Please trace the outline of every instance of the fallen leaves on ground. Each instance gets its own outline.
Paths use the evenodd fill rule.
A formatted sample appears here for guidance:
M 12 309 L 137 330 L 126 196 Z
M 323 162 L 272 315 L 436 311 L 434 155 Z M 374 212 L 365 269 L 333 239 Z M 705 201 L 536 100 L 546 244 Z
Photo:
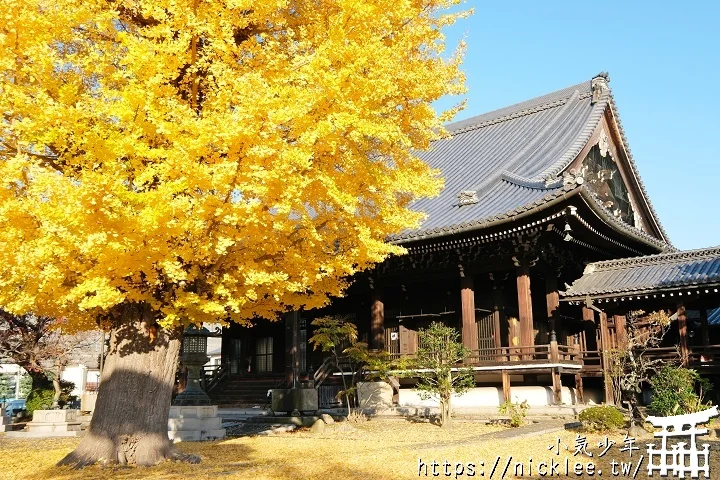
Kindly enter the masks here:
M 449 431 L 430 424 L 393 420 L 372 420 L 365 423 L 328 425 L 323 434 L 313 434 L 308 429 L 271 435 L 235 438 L 222 441 L 177 444 L 182 451 L 201 455 L 202 463 L 198 465 L 168 462 L 149 468 L 91 466 L 80 471 L 54 467 L 55 463 L 77 445 L 78 439 L 61 439 L 23 440 L 0 438 L 0 477 L 14 480 L 47 479 L 67 480 L 116 478 L 121 479 L 253 479 L 366 479 L 426 478 L 420 461 L 428 467 L 427 478 L 470 478 L 468 464 L 474 464 L 475 478 L 489 478 L 493 465 L 498 462 L 493 478 L 499 478 L 510 457 L 505 479 L 515 478 L 517 461 L 523 464 L 523 478 L 542 478 L 538 471 L 539 463 L 553 460 L 560 464 L 557 478 L 598 478 L 598 474 L 577 476 L 571 472 L 578 461 L 585 469 L 590 461 L 608 477 L 612 477 L 610 461 L 631 462 L 633 471 L 641 455 L 646 456 L 636 478 L 646 478 L 647 457 L 645 444 L 653 440 L 650 436 L 635 439 L 632 459 L 625 450 L 624 431 L 606 435 L 564 431 L 527 438 L 495 439 L 482 436 L 505 428 L 480 423 L 456 422 Z M 593 457 L 581 453 L 574 455 L 578 435 L 588 443 L 586 449 Z M 719 453 L 714 450 L 711 455 L 713 471 L 720 471 L 715 458 Z M 570 475 L 564 476 L 565 457 L 569 459 Z M 604 456 L 599 457 L 608 441 L 614 442 Z M 438 462 L 436 477 L 432 475 L 432 461 Z

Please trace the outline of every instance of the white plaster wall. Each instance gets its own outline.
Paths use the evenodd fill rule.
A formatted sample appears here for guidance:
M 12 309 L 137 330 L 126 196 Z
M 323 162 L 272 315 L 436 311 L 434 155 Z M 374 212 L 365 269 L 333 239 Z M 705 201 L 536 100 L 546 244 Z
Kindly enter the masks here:
M 474 407 L 498 407 L 503 401 L 502 387 L 476 387 L 461 396 L 453 395 L 451 402 L 453 408 Z M 548 386 L 512 386 L 511 391 L 512 401 L 516 403 L 527 401 L 530 406 L 546 406 L 553 405 L 553 395 L 552 388 Z M 408 407 L 437 407 L 440 403 L 435 399 L 422 400 L 417 390 L 413 389 L 401 389 L 399 396 L 399 406 Z M 562 403 L 568 405 L 574 405 L 576 401 L 575 389 L 570 387 L 562 387 Z M 585 389 L 584 393 L 586 402 L 590 404 L 599 404 L 601 400 L 601 394 L 591 389 Z
M 71 395 L 79 396 L 83 393 L 85 388 L 86 376 L 87 368 L 83 366 L 68 366 L 62 371 L 61 375 L 61 379 L 67 381 L 73 382 L 75 386 L 71 393 Z
M 99 381 L 100 375 L 100 371 L 96 369 L 91 369 L 87 371 L 87 378 L 86 382 L 91 383 L 98 383 Z
M 19 365 L 15 364 L 0 364 L 0 374 L 13 375 L 19 372 L 22 376 L 26 373 L 24 369 L 22 369 Z

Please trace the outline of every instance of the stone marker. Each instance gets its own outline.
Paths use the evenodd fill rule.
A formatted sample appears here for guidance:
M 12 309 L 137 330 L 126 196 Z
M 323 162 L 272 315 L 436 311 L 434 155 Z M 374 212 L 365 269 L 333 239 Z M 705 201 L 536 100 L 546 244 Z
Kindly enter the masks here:
M 313 424 L 311 428 L 311 432 L 315 434 L 321 434 L 324 432 L 326 424 L 325 423 L 322 419 L 317 419 Z
M 40 438 L 43 437 L 63 437 L 82 436 L 81 423 L 78 418 L 79 410 L 64 409 L 62 410 L 35 410 L 33 413 L 33 420 L 26 425 L 26 431 L 21 431 L 7 432 L 5 436 L 12 437 Z
M 325 423 L 329 425 L 334 423 L 334 420 L 332 416 L 328 414 L 324 413 L 320 415 L 320 417 Z

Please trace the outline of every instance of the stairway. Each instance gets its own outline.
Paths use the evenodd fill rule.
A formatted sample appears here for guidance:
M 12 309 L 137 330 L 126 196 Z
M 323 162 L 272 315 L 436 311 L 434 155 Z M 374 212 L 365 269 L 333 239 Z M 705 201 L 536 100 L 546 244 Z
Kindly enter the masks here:
M 262 406 L 266 405 L 267 401 L 267 391 L 274 388 L 281 388 L 285 381 L 285 375 L 271 373 L 260 376 L 230 376 L 226 378 L 209 393 L 213 404 L 223 408 L 235 407 Z

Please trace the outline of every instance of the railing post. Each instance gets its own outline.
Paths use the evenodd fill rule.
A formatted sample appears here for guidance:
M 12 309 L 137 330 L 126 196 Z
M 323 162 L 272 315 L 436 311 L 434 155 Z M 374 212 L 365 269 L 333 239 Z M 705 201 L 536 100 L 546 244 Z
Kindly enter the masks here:
M 685 307 L 681 305 L 678 307 L 677 312 L 678 327 L 680 344 L 681 360 L 683 366 L 687 366 L 689 357 L 688 339 L 687 326 L 687 319 L 686 314 Z
M 550 358 L 552 363 L 559 363 L 560 361 L 558 342 L 556 341 L 551 341 L 550 344 Z
M 511 388 L 509 374 L 507 370 L 503 368 L 502 373 L 503 398 L 505 402 L 509 402 L 511 399 Z
M 607 322 L 607 315 L 605 312 L 601 312 L 599 316 L 601 335 L 601 349 L 600 353 L 601 357 L 601 364 L 603 372 L 604 386 L 605 395 L 607 404 L 614 404 L 615 400 L 613 388 L 612 379 L 609 373 L 611 366 L 609 354 L 611 350 L 610 348 L 608 323 Z
M 585 402 L 584 397 L 583 384 L 583 380 L 582 376 L 579 373 L 575 375 L 576 395 L 577 403 L 580 404 L 584 404 Z

